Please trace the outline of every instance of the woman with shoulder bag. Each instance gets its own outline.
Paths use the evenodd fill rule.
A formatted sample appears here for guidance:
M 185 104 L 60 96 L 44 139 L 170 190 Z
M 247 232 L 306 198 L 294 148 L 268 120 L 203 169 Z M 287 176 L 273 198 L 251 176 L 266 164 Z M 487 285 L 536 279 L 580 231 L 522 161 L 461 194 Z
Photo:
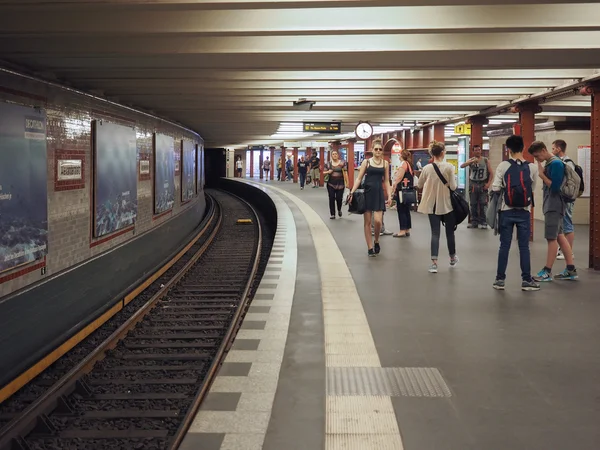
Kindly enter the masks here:
M 364 187 L 365 209 L 363 216 L 364 220 L 364 230 L 365 238 L 368 248 L 368 257 L 374 257 L 380 253 L 380 248 L 379 239 L 381 231 L 386 202 L 384 190 L 385 185 L 387 192 L 387 205 L 391 204 L 392 198 L 391 186 L 389 180 L 389 167 L 388 162 L 383 159 L 383 146 L 381 140 L 377 139 L 373 141 L 373 157 L 368 159 L 364 159 L 361 164 L 358 176 L 354 183 L 347 202 L 351 203 L 354 192 L 360 187 L 363 177 L 365 178 Z M 372 244 L 371 223 L 373 217 L 374 219 L 374 245 Z
M 410 210 L 412 204 L 417 203 L 416 192 L 414 189 L 414 173 L 411 161 L 411 153 L 407 150 L 402 150 L 401 155 L 402 162 L 395 174 L 392 186 L 392 190 L 395 194 L 400 231 L 392 236 L 400 238 L 409 237 L 412 226 Z
M 444 143 L 434 141 L 429 145 L 429 150 L 433 158 L 433 162 L 424 167 L 418 182 L 418 188 L 423 190 L 418 212 L 428 215 L 431 229 L 431 256 L 432 264 L 429 269 L 430 273 L 438 273 L 438 257 L 440 233 L 442 221 L 445 226 L 446 237 L 450 258 L 450 266 L 455 267 L 459 261 L 456 251 L 455 237 L 454 233 L 456 221 L 451 200 L 451 192 L 457 188 L 453 165 L 444 161 L 445 155 L 445 147 Z M 447 180 L 448 187 L 441 179 L 436 170 Z

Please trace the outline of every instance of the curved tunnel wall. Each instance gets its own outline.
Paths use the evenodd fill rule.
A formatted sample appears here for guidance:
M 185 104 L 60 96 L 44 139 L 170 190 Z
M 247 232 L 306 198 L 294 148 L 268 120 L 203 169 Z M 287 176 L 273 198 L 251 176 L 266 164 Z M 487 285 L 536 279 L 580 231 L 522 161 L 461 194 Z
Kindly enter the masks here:
M 180 214 L 190 210 L 197 224 L 204 214 L 203 177 L 203 140 L 195 133 L 162 120 L 71 90 L 0 70 L 0 104 L 10 103 L 44 110 L 46 114 L 47 140 L 47 192 L 48 228 L 47 243 L 48 251 L 45 259 L 0 273 L 0 303 L 6 300 L 8 296 L 82 263 L 132 240 L 143 233 L 150 232 L 166 225 Z M 133 227 L 99 238 L 93 236 L 93 186 L 92 123 L 94 119 L 135 128 L 137 155 L 137 218 Z M 180 175 L 176 170 L 174 177 L 175 191 L 175 201 L 171 211 L 161 215 L 154 215 L 153 136 L 155 132 L 173 137 L 175 158 L 180 159 L 181 140 L 190 141 L 198 145 L 200 175 L 197 191 L 191 200 L 185 203 L 181 202 Z M 57 159 L 83 158 L 83 178 L 79 184 L 64 186 L 57 182 Z M 141 174 L 138 162 L 147 158 L 150 162 L 150 174 Z M 183 235 L 190 230 L 172 230 Z

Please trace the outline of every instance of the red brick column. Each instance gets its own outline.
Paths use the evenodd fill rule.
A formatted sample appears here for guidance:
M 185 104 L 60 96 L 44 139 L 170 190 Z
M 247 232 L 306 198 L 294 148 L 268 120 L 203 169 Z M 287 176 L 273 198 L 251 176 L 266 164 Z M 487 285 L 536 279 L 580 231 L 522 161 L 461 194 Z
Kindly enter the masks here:
M 512 110 L 519 113 L 519 126 L 515 128 L 515 134 L 519 134 L 523 137 L 524 145 L 524 150 L 523 155 L 527 161 L 535 163 L 533 156 L 529 154 L 528 149 L 535 139 L 535 114 L 541 112 L 542 108 L 535 102 L 521 103 Z M 530 240 L 533 240 L 534 236 L 534 227 L 535 223 L 534 218 L 534 208 L 532 205 L 531 210 L 531 235 Z
M 469 154 L 469 158 L 473 156 L 472 152 L 475 145 L 479 145 L 483 150 L 483 125 L 489 123 L 488 119 L 483 116 L 475 116 L 468 119 L 467 123 L 471 124 L 471 134 Z
M 253 150 L 249 150 L 250 152 L 250 178 L 254 177 L 253 176 L 254 160 L 254 152 Z
M 591 160 L 590 183 L 590 228 L 589 251 L 589 267 L 595 270 L 600 270 L 600 83 L 592 88 L 591 140 Z
M 323 186 L 324 184 L 324 173 L 323 175 L 325 161 L 324 160 L 325 156 L 325 152 L 324 147 L 320 147 L 319 151 L 320 165 L 320 173 L 319 186 Z
M 354 141 L 349 141 L 347 149 L 347 160 L 348 180 L 349 185 L 350 189 L 353 185 L 354 179 L 354 157 L 355 159 L 354 150 Z
M 298 183 L 298 151 L 299 151 L 297 147 L 293 149 L 293 181 L 294 183 Z
M 274 179 L 275 163 L 275 149 L 274 147 L 270 147 L 270 158 L 271 162 L 270 179 L 272 180 Z
M 445 125 L 443 124 L 435 124 L 433 127 L 433 139 L 437 142 L 445 142 Z M 427 146 L 429 146 L 429 143 L 427 143 Z

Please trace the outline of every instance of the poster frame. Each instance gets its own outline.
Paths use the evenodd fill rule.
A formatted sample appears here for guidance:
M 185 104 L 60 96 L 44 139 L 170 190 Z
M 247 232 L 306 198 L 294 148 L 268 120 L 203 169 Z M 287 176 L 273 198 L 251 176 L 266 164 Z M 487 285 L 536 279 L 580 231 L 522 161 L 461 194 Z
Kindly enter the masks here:
M 100 236 L 97 234 L 96 219 L 97 204 L 98 160 L 98 122 L 102 123 L 105 119 L 100 118 L 91 120 L 91 159 L 92 163 L 91 176 L 91 199 L 90 203 L 91 207 L 91 227 L 90 234 L 91 246 L 94 246 L 117 237 L 132 230 L 134 230 L 137 222 L 139 210 L 139 203 L 136 207 L 136 216 L 132 224 Z M 136 190 L 135 194 L 137 203 L 138 189 L 138 167 L 139 167 L 137 151 L 137 135 L 136 137 L 136 178 Z M 130 126 L 135 132 L 135 127 L 131 122 L 127 125 L 113 121 L 107 121 L 107 123 L 126 127 Z
M 11 279 L 24 275 L 40 268 L 45 272 L 46 263 L 49 252 L 49 217 L 48 198 L 50 191 L 48 184 L 49 180 L 48 165 L 49 160 L 48 135 L 48 114 L 46 109 L 42 107 L 38 107 L 27 105 L 2 101 L 1 103 L 9 107 L 15 106 L 21 108 L 28 109 L 39 112 L 44 121 L 44 136 L 43 140 L 45 145 L 45 177 L 46 215 L 45 219 L 46 225 L 46 236 L 45 243 L 46 247 L 37 258 L 17 264 L 11 266 L 0 270 L 0 284 Z M 55 159 L 53 158 L 51 163 L 55 164 Z M 27 135 L 27 127 L 25 131 Z
M 152 203 L 153 219 L 155 219 L 163 216 L 174 211 L 176 201 L 174 200 L 177 198 L 175 190 L 175 160 L 173 160 L 173 179 L 170 181 L 174 184 L 173 189 L 174 193 L 173 200 L 173 204 L 170 208 L 160 212 L 156 212 L 156 203 L 157 163 L 157 139 L 159 132 L 155 131 L 152 138 L 152 166 L 151 170 L 153 175 L 152 190 Z M 175 139 L 167 134 L 160 133 L 172 139 L 175 145 Z M 175 156 L 174 146 L 172 147 L 173 157 Z

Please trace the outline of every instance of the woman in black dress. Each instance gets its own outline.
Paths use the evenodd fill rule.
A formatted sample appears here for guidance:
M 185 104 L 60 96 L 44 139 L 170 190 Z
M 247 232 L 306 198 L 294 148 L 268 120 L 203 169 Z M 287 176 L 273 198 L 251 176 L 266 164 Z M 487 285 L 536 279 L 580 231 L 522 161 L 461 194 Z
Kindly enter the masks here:
M 402 193 L 414 192 L 414 174 L 411 162 L 411 153 L 405 149 L 401 153 L 401 165 L 396 171 L 392 185 L 392 190 L 395 194 L 400 230 L 394 237 L 409 237 L 412 226 L 411 216 L 410 211 L 412 204 L 406 202 L 406 197 L 399 195 Z
M 380 252 L 380 248 L 379 239 L 382 226 L 383 212 L 385 211 L 386 201 L 385 197 L 387 193 L 387 204 L 391 204 L 392 199 L 391 186 L 389 180 L 389 163 L 383 159 L 383 146 L 381 140 L 378 139 L 373 141 L 373 158 L 365 159 L 361 164 L 358 176 L 351 191 L 349 199 L 351 202 L 353 193 L 359 188 L 364 177 L 365 204 L 366 208 L 364 215 L 364 230 L 365 238 L 368 248 L 368 256 L 373 257 Z M 374 246 L 372 242 L 371 223 L 373 217 L 374 219 Z M 386 191 L 384 194 L 384 185 Z

